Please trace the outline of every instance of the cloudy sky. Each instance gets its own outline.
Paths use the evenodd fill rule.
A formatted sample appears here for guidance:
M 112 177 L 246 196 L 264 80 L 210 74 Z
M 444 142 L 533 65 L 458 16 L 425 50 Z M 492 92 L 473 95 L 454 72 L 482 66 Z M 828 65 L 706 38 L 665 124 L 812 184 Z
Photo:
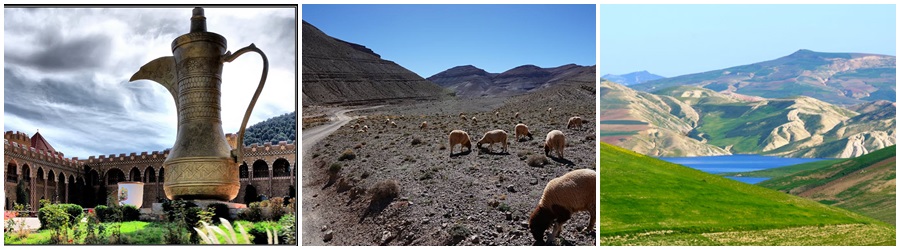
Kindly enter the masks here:
M 163 150 L 173 146 L 176 134 L 176 112 L 174 100 L 164 87 L 154 82 L 143 80 L 128 83 L 129 78 L 143 65 L 158 57 L 171 56 L 171 40 L 190 31 L 191 8 L 158 8 L 150 9 L 128 8 L 111 9 L 25 8 L 4 8 L 4 58 L 3 62 L 4 96 L 3 130 L 20 131 L 32 135 L 39 130 L 55 149 L 71 157 Z M 253 124 L 278 115 L 296 110 L 296 86 L 297 24 L 296 8 L 283 8 L 205 8 L 208 30 L 224 36 L 228 41 L 228 49 L 234 51 L 253 43 L 267 54 L 270 66 L 266 84 L 248 123 Z M 224 132 L 237 132 L 242 118 L 259 81 L 262 68 L 261 56 L 248 52 L 224 67 L 222 90 L 222 116 Z

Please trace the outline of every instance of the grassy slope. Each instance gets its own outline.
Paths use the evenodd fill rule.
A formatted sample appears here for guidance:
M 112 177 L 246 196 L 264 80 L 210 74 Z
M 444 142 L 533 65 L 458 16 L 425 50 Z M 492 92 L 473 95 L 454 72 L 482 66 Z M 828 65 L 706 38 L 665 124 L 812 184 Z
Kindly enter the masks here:
M 836 163 L 844 161 L 844 159 L 831 159 L 827 160 L 823 160 L 776 168 L 753 171 L 745 172 L 736 172 L 720 173 L 717 175 L 726 176 L 735 176 L 739 175 L 745 177 L 762 177 L 777 178 L 809 170 L 818 169 L 826 167 Z
M 896 224 L 896 194 L 894 184 L 896 177 L 896 146 L 891 146 L 856 158 L 845 160 L 819 168 L 800 172 L 790 175 L 772 179 L 759 183 L 760 186 L 799 195 L 864 214 L 892 224 Z
M 809 200 L 764 188 L 746 184 L 678 165 L 637 154 L 602 142 L 600 150 L 601 167 L 600 222 L 601 244 L 651 244 L 661 241 L 671 244 L 712 244 L 716 245 L 743 244 L 739 241 L 719 242 L 701 234 L 707 233 L 752 230 L 760 235 L 781 228 L 825 225 L 860 224 L 871 228 L 873 234 L 881 235 L 879 239 L 865 238 L 842 239 L 840 244 L 877 244 L 894 241 L 894 229 L 873 219 Z M 826 238 L 818 242 L 807 242 L 802 244 L 829 244 Z M 756 242 L 747 244 L 768 244 Z

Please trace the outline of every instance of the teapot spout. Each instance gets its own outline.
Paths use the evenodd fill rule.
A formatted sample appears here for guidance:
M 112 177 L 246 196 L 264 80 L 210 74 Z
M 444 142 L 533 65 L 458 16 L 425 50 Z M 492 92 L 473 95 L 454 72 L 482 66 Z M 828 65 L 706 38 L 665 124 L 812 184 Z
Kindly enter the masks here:
M 130 78 L 129 83 L 138 80 L 150 80 L 158 83 L 164 86 L 172 95 L 174 100 L 178 103 L 177 93 L 177 89 L 175 86 L 175 61 L 173 56 L 167 56 L 158 58 L 144 65 Z

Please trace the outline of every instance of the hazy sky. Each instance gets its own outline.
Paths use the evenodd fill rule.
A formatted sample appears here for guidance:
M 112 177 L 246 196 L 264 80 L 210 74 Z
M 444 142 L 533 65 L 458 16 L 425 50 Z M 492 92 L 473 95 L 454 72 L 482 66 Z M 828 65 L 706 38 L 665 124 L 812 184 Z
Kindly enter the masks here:
M 425 78 L 450 68 L 462 65 L 473 65 L 492 73 L 500 73 L 518 66 L 529 64 L 545 67 L 555 67 L 571 63 L 587 66 L 596 64 L 596 5 L 312 5 L 306 4 L 301 7 L 301 18 L 331 36 L 346 41 L 363 45 L 381 55 L 383 59 L 391 60 Z
M 25 132 L 31 137 L 37 130 L 58 150 L 70 157 L 163 150 L 173 146 L 176 134 L 176 111 L 173 97 L 158 83 L 144 80 L 128 83 L 129 79 L 141 66 L 155 58 L 172 55 L 171 41 L 178 36 L 189 32 L 192 7 L 145 9 L 131 8 L 109 9 L 76 9 L 58 8 L 42 9 L 4 8 L 4 129 Z M 224 36 L 228 43 L 228 49 L 234 51 L 253 43 L 267 54 L 270 65 L 267 82 L 252 114 L 249 125 L 296 109 L 296 93 L 297 17 L 295 8 L 267 9 L 205 8 L 208 30 Z M 262 68 L 260 56 L 254 53 L 247 53 L 224 66 L 222 89 L 222 116 L 224 132 L 236 132 L 258 83 Z
M 601 76 L 609 73 L 620 74 L 643 70 L 667 77 L 696 73 L 765 61 L 788 55 L 800 49 L 806 49 L 822 52 L 854 52 L 896 55 L 896 14 L 894 5 L 600 5 L 600 47 L 599 72 Z

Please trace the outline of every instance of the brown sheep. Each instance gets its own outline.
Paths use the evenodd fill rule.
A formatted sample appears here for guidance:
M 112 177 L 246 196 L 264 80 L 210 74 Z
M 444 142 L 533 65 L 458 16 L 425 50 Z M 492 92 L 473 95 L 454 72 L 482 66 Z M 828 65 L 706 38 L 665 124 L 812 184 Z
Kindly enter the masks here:
M 460 154 L 462 151 L 462 147 L 466 147 L 467 151 L 471 151 L 471 144 L 469 136 L 465 131 L 459 130 L 454 130 L 449 133 L 450 152 L 451 156 L 454 146 L 460 143 L 461 147 Z
M 582 128 L 582 123 L 584 122 L 582 118 L 578 116 L 574 116 L 574 117 L 569 118 L 567 126 L 567 128 L 571 129 L 572 128 Z
M 483 144 L 490 144 L 488 150 L 491 151 L 494 143 L 501 143 L 503 147 L 501 152 L 507 152 L 508 146 L 507 139 L 508 135 L 505 131 L 501 130 L 493 130 L 485 133 L 481 139 L 477 142 L 476 147 L 481 148 L 480 146 Z
M 544 151 L 545 149 L 545 155 L 548 156 L 551 149 L 555 151 L 558 157 L 564 159 L 564 155 L 563 153 L 565 146 L 565 135 L 561 131 L 557 130 L 553 130 L 548 133 L 545 140 Z
M 519 140 L 520 136 L 525 138 L 525 136 L 529 137 L 529 140 L 532 140 L 533 138 L 532 134 L 530 133 L 527 126 L 523 124 L 517 124 L 515 127 L 515 136 L 517 141 Z
M 529 220 L 529 228 L 535 240 L 535 245 L 541 245 L 545 244 L 543 237 L 544 232 L 555 222 L 554 228 L 548 239 L 550 244 L 555 244 L 555 238 L 559 236 L 563 224 L 570 219 L 572 215 L 578 212 L 585 211 L 590 212 L 590 221 L 586 230 L 593 230 L 595 225 L 596 197 L 596 171 L 589 169 L 581 169 L 571 171 L 560 177 L 555 178 L 549 181 L 545 187 L 541 198 L 538 204 L 531 214 Z

